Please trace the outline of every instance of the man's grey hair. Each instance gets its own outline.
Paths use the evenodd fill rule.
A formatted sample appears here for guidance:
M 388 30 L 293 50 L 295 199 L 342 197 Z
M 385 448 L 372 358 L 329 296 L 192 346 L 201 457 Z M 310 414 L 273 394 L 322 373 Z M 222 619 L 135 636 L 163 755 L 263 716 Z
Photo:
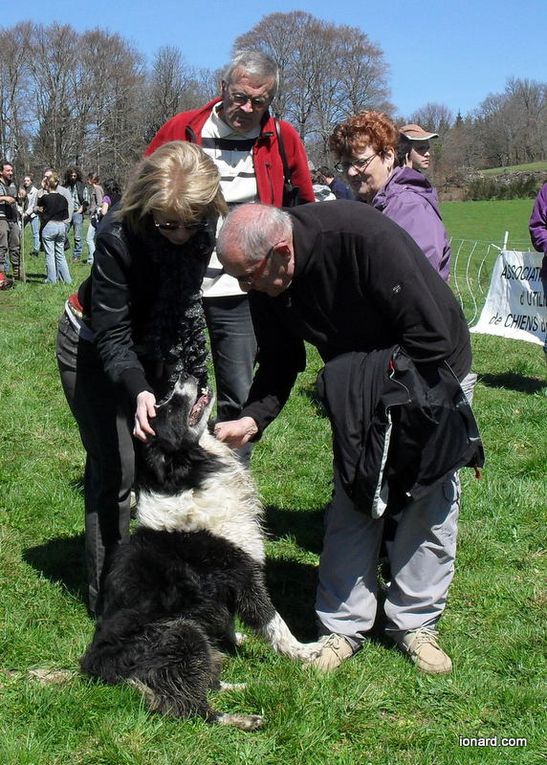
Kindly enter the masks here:
M 223 79 L 226 84 L 231 84 L 235 70 L 243 70 L 248 74 L 264 80 L 273 79 L 274 83 L 273 87 L 269 94 L 272 99 L 277 92 L 279 84 L 279 70 L 277 64 L 271 57 L 259 50 L 251 50 L 243 49 L 237 51 L 224 73 Z
M 270 206 L 258 204 L 253 204 L 252 217 L 246 220 L 243 226 L 239 220 L 238 207 L 228 215 L 221 229 L 216 244 L 217 252 L 221 257 L 225 247 L 232 247 L 235 242 L 247 261 L 258 261 L 264 258 L 272 247 L 283 239 L 292 238 L 293 222 L 291 216 L 283 210 Z

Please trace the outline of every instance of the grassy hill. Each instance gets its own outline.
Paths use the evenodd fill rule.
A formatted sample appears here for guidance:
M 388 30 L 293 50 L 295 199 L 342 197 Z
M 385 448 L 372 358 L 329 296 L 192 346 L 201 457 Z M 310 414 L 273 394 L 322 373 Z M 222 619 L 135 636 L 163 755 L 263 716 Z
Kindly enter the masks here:
M 486 200 L 461 202 L 457 201 L 441 203 L 441 210 L 444 222 L 450 237 L 457 239 L 475 240 L 489 242 L 502 245 L 505 231 L 509 231 L 509 243 L 516 248 L 516 243 L 529 245 L 528 223 L 534 200 L 524 199 L 513 200 Z
M 483 175 L 491 176 L 521 172 L 547 172 L 547 160 L 544 160 L 531 163 L 511 166 L 485 169 L 480 171 Z

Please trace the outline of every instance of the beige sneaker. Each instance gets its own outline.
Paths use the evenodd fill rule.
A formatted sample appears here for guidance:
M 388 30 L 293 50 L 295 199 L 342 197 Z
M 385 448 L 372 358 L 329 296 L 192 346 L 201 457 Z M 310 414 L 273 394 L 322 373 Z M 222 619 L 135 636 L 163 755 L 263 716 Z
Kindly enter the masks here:
M 452 669 L 452 662 L 450 658 L 440 647 L 438 643 L 436 631 L 430 628 L 424 627 L 416 630 L 407 632 L 398 646 L 408 654 L 411 659 L 419 669 L 426 673 L 433 674 L 441 674 L 450 673 Z
M 343 662 L 351 657 L 354 652 L 353 648 L 346 638 L 340 635 L 334 633 L 323 637 L 318 641 L 323 644 L 322 650 L 317 658 L 310 662 L 311 666 L 314 666 L 320 670 L 326 672 L 330 672 L 338 668 Z

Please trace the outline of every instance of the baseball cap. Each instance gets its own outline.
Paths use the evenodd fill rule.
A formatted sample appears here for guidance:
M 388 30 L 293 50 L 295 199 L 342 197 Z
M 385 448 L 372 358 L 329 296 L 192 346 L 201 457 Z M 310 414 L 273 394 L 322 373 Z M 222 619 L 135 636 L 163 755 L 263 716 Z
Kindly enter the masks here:
M 438 134 L 426 131 L 420 126 L 416 124 L 406 124 L 399 128 L 400 133 L 405 136 L 408 140 L 423 141 L 438 137 Z

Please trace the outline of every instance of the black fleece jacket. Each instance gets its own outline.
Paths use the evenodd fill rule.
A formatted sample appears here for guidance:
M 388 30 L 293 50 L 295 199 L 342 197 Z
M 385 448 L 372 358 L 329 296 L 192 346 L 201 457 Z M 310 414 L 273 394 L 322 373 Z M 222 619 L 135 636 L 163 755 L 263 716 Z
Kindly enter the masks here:
M 440 364 L 446 360 L 460 381 L 470 371 L 472 359 L 468 327 L 460 307 L 449 286 L 439 277 L 413 239 L 395 223 L 371 207 L 352 201 L 336 200 L 288 209 L 294 224 L 295 273 L 291 286 L 276 299 L 251 290 L 250 301 L 259 348 L 258 367 L 242 416 L 252 416 L 261 431 L 276 417 L 286 401 L 297 375 L 306 365 L 304 340 L 314 345 L 325 362 L 345 352 L 379 350 L 400 344 L 425 378 L 435 378 Z
M 187 244 L 178 246 L 173 245 L 155 229 L 151 220 L 146 224 L 144 233 L 136 235 L 118 217 L 118 205 L 111 208 L 101 223 L 96 236 L 96 248 L 91 276 L 80 285 L 78 296 L 88 323 L 95 336 L 95 344 L 105 372 L 113 382 L 125 388 L 132 402 L 144 390 L 153 391 L 150 381 L 151 374 L 158 361 L 166 360 L 161 348 L 162 334 L 169 332 L 169 317 L 184 311 L 192 325 L 187 330 L 195 335 L 195 346 L 205 348 L 204 330 L 201 321 L 201 284 L 214 243 L 211 233 L 213 226 L 195 234 Z M 163 301 L 165 318 L 163 325 L 158 322 L 158 301 Z

